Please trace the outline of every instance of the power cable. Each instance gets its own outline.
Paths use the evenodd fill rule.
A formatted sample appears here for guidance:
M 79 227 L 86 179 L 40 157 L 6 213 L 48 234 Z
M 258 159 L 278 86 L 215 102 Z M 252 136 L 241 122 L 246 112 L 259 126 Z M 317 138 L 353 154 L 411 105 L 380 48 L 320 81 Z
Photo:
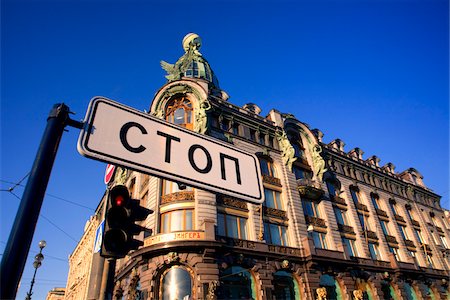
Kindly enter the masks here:
M 95 211 L 96 210 L 92 208 L 75 202 L 71 201 L 55 195 L 53 195 L 49 193 L 45 193 L 47 196 L 66 202 L 71 204 L 77 206 L 87 209 L 91 211 Z M 0 191 L 12 192 L 17 186 L 23 187 L 25 186 L 20 183 L 30 174 L 27 174 L 22 180 L 17 183 L 12 182 L 0 179 L 0 182 L 11 184 L 15 185 L 14 186 L 9 188 L 10 189 L 0 189 Z
M 62 232 L 68 237 L 77 243 L 79 242 L 73 237 L 57 225 L 41 213 L 40 212 L 40 216 L 46 220 L 55 227 Z M 19 200 L 21 200 L 20 197 L 15 194 L 11 191 L 10 190 L 10 194 L 11 194 L 17 198 Z

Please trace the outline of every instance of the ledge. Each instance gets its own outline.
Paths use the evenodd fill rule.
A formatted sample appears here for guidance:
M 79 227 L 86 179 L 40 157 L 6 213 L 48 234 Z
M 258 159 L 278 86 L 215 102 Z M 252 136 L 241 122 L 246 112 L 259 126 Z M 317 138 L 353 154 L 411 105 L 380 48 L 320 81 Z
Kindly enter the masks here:
M 321 198 L 324 194 L 324 192 L 320 183 L 312 180 L 310 179 L 298 179 L 297 182 L 297 187 L 299 192 L 301 196 L 304 196 L 313 200 L 317 200 Z

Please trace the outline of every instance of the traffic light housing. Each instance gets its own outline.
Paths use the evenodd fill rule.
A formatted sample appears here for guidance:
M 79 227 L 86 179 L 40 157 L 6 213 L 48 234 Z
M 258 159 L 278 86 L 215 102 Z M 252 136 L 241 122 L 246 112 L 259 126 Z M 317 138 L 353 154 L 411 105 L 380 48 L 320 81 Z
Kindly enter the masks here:
M 138 234 L 142 231 L 149 231 L 148 229 L 134 223 L 137 221 L 142 221 L 146 219 L 149 214 L 154 212 L 151 210 L 140 206 L 139 200 L 131 199 L 130 194 L 127 187 L 123 185 L 119 185 L 112 188 L 108 194 L 105 213 L 105 225 L 103 233 L 102 245 L 100 254 L 104 257 L 113 258 L 122 258 L 126 256 L 130 250 L 135 250 L 142 246 L 144 242 L 134 239 L 134 235 Z

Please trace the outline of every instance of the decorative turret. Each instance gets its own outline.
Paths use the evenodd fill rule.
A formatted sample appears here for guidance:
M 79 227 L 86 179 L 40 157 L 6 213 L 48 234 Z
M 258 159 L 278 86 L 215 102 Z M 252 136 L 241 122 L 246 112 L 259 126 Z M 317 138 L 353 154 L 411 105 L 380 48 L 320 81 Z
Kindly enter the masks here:
M 189 33 L 184 38 L 182 44 L 185 51 L 185 54 L 179 58 L 175 64 L 171 64 L 161 60 L 161 67 L 169 74 L 165 75 L 169 82 L 181 79 L 183 77 L 201 79 L 205 80 L 212 84 L 215 88 L 219 89 L 218 81 L 208 62 L 199 51 L 201 44 L 201 39 L 196 33 Z

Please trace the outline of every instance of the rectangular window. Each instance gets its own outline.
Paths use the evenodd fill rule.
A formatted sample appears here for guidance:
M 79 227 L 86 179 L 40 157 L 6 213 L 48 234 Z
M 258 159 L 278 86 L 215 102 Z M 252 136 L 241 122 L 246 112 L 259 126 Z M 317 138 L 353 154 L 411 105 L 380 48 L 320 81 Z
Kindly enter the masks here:
M 359 193 L 354 189 L 350 189 L 352 199 L 355 204 L 360 203 L 359 197 Z
M 233 123 L 232 128 L 233 134 L 235 135 L 239 135 L 239 124 L 235 123 Z
M 448 249 L 449 247 L 445 236 L 440 236 L 440 240 L 441 240 L 443 246 Z
M 360 222 L 361 226 L 363 230 L 368 230 L 368 228 L 366 228 L 366 223 L 365 216 L 363 214 L 359 213 L 357 214 L 358 216 L 358 218 Z
M 265 239 L 267 243 L 271 244 L 284 246 L 288 246 L 287 232 L 287 228 L 284 226 L 268 223 L 264 223 L 264 239 Z
M 371 258 L 374 260 L 381 260 L 380 254 L 378 249 L 378 245 L 374 243 L 368 243 L 368 246 Z
M 336 196 L 336 189 L 334 184 L 329 181 L 326 181 L 327 188 L 330 196 Z
M 265 203 L 264 201 L 265 206 L 276 209 L 283 210 L 283 208 L 281 198 L 281 193 L 277 191 L 268 189 L 264 189 L 265 195 Z
M 221 123 L 221 129 L 224 131 L 228 131 L 230 128 L 230 121 L 226 119 L 223 119 Z
M 397 208 L 395 203 L 390 203 L 390 205 L 392 212 L 396 215 L 398 215 L 397 210 Z
M 337 207 L 333 207 L 336 218 L 338 224 L 344 225 L 348 225 L 348 221 L 346 217 L 346 212 L 343 210 Z
M 250 140 L 257 142 L 256 141 L 256 130 L 252 129 L 249 129 Z
M 378 199 L 375 195 L 372 194 L 371 197 L 371 199 L 375 209 L 380 209 L 380 207 L 378 203 L 379 200 Z
M 426 255 L 426 256 L 428 264 L 428 266 L 433 268 L 434 266 L 433 260 L 431 255 L 429 254 Z
M 218 219 L 218 235 L 224 236 L 241 239 L 247 239 L 246 226 L 247 219 L 242 217 L 218 213 L 217 215 Z
M 268 141 L 268 146 L 272 148 L 274 148 L 274 141 L 273 137 L 269 136 Z
M 320 232 L 314 231 L 308 233 L 309 236 L 312 237 L 314 244 L 315 248 L 326 249 L 327 249 L 326 234 Z
M 386 221 L 380 221 L 380 223 L 382 230 L 385 236 L 386 235 L 390 235 L 390 234 L 389 226 Z
M 342 238 L 342 241 L 346 252 L 351 258 L 352 256 L 354 257 L 358 256 L 357 251 L 355 244 L 355 241 L 350 239 L 344 238 Z
M 424 239 L 423 238 L 420 230 L 415 229 L 414 231 L 419 242 L 422 244 L 424 243 Z
M 259 135 L 259 143 L 263 145 L 265 145 L 265 136 L 264 134 L 260 132 Z
M 313 201 L 305 200 L 302 200 L 302 204 L 304 212 L 304 215 L 314 217 L 320 218 L 320 216 L 317 205 L 318 204 Z
M 397 261 L 399 261 L 398 249 L 393 247 L 390 247 L 389 245 L 389 251 L 394 254 L 394 256 Z
M 408 236 L 406 227 L 402 226 L 399 226 L 399 228 L 401 235 L 404 241 L 405 240 L 409 240 L 409 236 Z

